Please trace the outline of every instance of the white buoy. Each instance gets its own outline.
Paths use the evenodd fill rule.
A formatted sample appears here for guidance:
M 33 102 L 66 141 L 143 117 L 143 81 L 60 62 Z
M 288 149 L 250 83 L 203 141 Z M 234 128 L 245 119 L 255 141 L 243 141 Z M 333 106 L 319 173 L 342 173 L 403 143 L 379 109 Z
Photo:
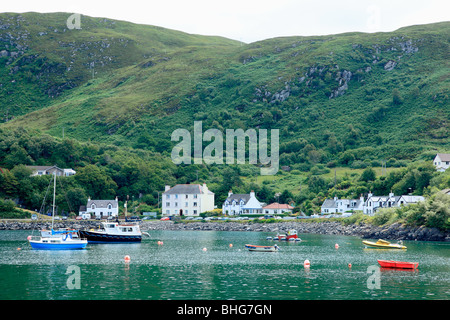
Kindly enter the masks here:
M 129 255 L 127 255 L 124 257 L 124 261 L 128 263 L 129 261 L 130 263 L 130 259 L 131 260 Z
M 207 248 L 205 248 L 201 249 L 205 252 L 207 251 Z
M 305 268 L 309 268 L 310 266 L 310 261 L 306 259 L 304 262 L 304 266 Z
M 339 246 L 336 242 L 335 247 L 336 250 L 337 248 L 338 250 Z

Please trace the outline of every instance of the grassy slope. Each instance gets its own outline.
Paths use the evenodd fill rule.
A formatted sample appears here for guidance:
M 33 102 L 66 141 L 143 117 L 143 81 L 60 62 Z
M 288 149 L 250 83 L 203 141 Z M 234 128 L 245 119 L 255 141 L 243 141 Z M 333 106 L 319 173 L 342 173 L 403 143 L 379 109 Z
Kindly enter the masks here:
M 163 149 L 169 150 L 170 133 L 177 128 L 192 128 L 194 120 L 203 120 L 205 128 L 219 125 L 219 129 L 264 127 L 286 129 L 280 139 L 280 144 L 304 138 L 319 148 L 326 148 L 325 131 L 331 132 L 348 148 L 349 123 L 356 131 L 353 147 L 374 147 L 368 153 L 368 158 L 387 157 L 409 158 L 428 150 L 445 150 L 449 143 L 448 73 L 449 23 L 402 28 L 394 32 L 370 34 L 354 33 L 316 37 L 298 37 L 276 38 L 245 45 L 223 38 L 192 35 L 156 27 L 82 16 L 82 30 L 63 30 L 68 14 L 63 13 L 44 15 L 30 13 L 21 15 L 26 22 L 16 22 L 20 30 L 26 29 L 29 49 L 21 57 L 6 66 L 6 58 L 0 59 L 4 66 L 0 70 L 7 81 L 0 91 L 1 111 L 5 109 L 19 117 L 4 126 L 9 127 L 25 126 L 42 130 L 61 137 L 63 126 L 66 135 L 77 139 L 114 143 L 118 145 L 134 145 L 145 133 Z M 36 59 L 27 64 L 24 57 L 33 53 L 65 68 L 65 72 L 43 72 Z M 328 98 L 340 85 L 339 74 L 342 70 L 352 71 L 352 77 L 344 94 L 336 98 Z M 73 88 L 60 91 L 53 99 L 44 93 L 54 86 L 71 83 Z M 275 94 L 289 89 L 290 96 L 284 101 L 273 101 Z M 397 105 L 392 103 L 392 91 L 398 89 L 403 102 Z M 395 68 L 389 72 L 383 67 L 391 60 L 396 62 Z M 31 75 L 41 72 L 43 81 L 35 81 L 26 68 L 32 70 Z M 1 14 L 2 19 L 17 20 L 17 15 Z M 409 51 L 404 47 L 409 40 L 418 51 Z M 10 69 L 22 62 L 17 73 L 10 74 Z M 92 80 L 90 62 L 95 62 L 95 74 Z M 263 97 L 255 94 L 258 89 L 268 94 Z M 271 112 L 279 112 L 277 117 L 271 118 Z M 38 36 L 44 29 L 48 34 Z M 374 140 L 378 135 L 381 143 Z

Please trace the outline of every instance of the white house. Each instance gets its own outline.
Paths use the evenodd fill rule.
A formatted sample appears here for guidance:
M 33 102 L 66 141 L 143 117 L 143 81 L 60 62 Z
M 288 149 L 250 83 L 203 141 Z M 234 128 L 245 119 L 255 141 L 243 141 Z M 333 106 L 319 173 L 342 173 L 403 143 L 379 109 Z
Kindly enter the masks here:
M 364 197 L 361 195 L 360 199 L 339 199 L 336 196 L 332 199 L 326 199 L 321 207 L 321 214 L 343 213 L 357 211 L 355 210 L 363 211 Z
M 373 215 L 379 208 L 401 207 L 401 206 L 426 200 L 423 196 L 403 195 L 399 196 L 395 196 L 392 192 L 387 196 L 375 196 L 370 192 L 367 199 L 364 204 L 363 214 Z
M 75 175 L 76 171 L 72 169 L 62 169 L 56 166 L 26 166 L 33 171 L 31 175 L 32 176 L 48 175 L 56 173 L 57 176 L 68 176 Z
M 87 203 L 85 214 L 89 214 L 93 217 L 100 218 L 114 217 L 118 217 L 119 209 L 118 203 L 118 199 L 116 196 L 115 200 L 91 200 L 89 196 Z M 82 215 L 81 210 L 79 215 Z
M 433 163 L 436 167 L 436 170 L 442 172 L 443 172 L 449 168 L 450 166 L 450 154 L 437 154 L 433 161 Z
M 233 194 L 231 189 L 228 194 L 228 198 L 224 202 L 222 206 L 222 213 L 229 215 L 252 214 L 262 214 L 263 212 L 262 208 L 265 204 L 260 202 L 256 197 L 254 191 L 251 191 L 250 194 Z
M 179 184 L 172 187 L 166 184 L 165 191 L 162 196 L 162 214 L 170 216 L 176 215 L 193 216 L 199 216 L 200 213 L 213 210 L 214 208 L 214 193 L 210 191 L 205 183 L 203 185 L 197 184 Z
M 274 202 L 276 203 L 273 203 L 263 207 L 263 213 L 266 214 L 270 214 L 270 215 L 286 213 L 292 213 L 294 207 L 291 206 L 287 204 L 281 204 Z

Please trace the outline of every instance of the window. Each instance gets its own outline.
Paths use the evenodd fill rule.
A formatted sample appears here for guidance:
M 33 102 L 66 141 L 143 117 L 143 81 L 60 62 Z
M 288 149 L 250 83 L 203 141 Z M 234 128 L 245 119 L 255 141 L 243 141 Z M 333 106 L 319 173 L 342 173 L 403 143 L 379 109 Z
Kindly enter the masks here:
M 166 195 L 166 199 L 170 199 L 170 195 L 168 195 L 170 194 Z
M 96 208 L 95 204 L 92 204 L 91 207 L 91 209 L 95 209 Z
M 175 207 L 178 207 L 178 203 L 176 201 L 175 203 Z
M 185 213 L 187 216 L 188 214 L 188 210 L 186 208 Z
M 197 214 L 197 210 L 193 210 L 193 214 Z
M 194 194 L 193 197 L 195 199 L 197 199 L 197 194 Z
M 188 194 L 187 195 L 186 193 L 185 198 L 188 199 Z
M 112 209 L 112 205 L 110 204 L 108 204 L 108 209 Z
M 166 210 L 166 214 L 169 215 L 170 214 L 170 210 Z
M 170 202 L 166 202 L 166 207 L 170 207 Z
M 178 194 L 175 194 L 175 199 L 178 199 Z
M 197 202 L 194 202 L 193 205 L 195 208 L 197 206 Z
M 185 202 L 185 207 L 188 207 L 188 202 Z

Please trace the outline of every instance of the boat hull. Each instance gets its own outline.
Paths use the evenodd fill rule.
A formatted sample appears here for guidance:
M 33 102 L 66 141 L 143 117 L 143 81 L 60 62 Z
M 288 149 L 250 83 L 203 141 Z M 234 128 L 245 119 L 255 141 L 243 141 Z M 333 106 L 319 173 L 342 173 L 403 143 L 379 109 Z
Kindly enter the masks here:
M 44 250 L 71 250 L 84 249 L 87 245 L 87 241 L 72 242 L 54 243 L 43 243 L 39 241 L 29 241 L 30 244 L 33 249 Z
M 275 252 L 279 250 L 278 246 L 259 246 L 246 244 L 245 246 L 249 251 L 264 252 Z
M 89 243 L 122 243 L 137 242 L 141 242 L 143 236 L 139 235 L 122 235 L 108 234 L 89 231 L 82 230 L 80 231 L 79 232 L 81 237 L 87 239 Z
M 410 269 L 417 269 L 419 264 L 418 262 L 404 262 L 400 261 L 384 260 L 377 260 L 381 267 L 386 268 L 391 268 Z

